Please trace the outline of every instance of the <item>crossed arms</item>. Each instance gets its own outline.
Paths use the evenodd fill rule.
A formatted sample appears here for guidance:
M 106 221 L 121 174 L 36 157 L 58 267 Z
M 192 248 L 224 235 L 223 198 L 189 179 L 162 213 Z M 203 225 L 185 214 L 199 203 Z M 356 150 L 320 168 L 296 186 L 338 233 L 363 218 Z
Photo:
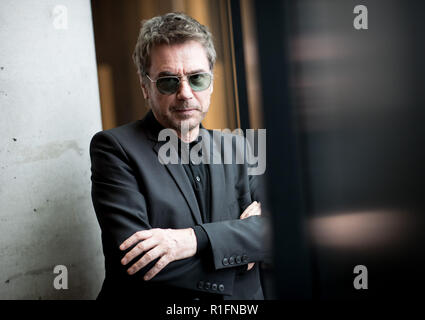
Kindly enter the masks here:
M 120 245 L 120 250 L 125 250 L 134 246 L 124 257 L 120 262 L 124 265 L 128 265 L 134 259 L 142 254 L 144 255 L 130 267 L 127 271 L 129 275 L 132 275 L 152 262 L 156 259 L 160 259 L 156 263 L 144 276 L 144 280 L 150 280 L 171 262 L 192 257 L 196 254 L 197 244 L 197 240 L 193 228 L 181 229 L 165 229 L 157 228 L 154 229 L 139 231 L 135 233 Z M 261 215 L 261 204 L 255 201 L 241 214 L 240 219 L 245 219 L 251 216 Z M 247 271 L 251 270 L 255 263 L 248 263 Z

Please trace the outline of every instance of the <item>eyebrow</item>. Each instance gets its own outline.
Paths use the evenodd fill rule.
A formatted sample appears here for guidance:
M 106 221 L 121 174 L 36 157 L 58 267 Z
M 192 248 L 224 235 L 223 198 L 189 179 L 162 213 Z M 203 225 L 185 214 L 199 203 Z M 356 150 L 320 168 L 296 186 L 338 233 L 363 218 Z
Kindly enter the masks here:
M 162 71 L 157 75 L 158 79 L 159 77 L 170 76 L 181 76 L 169 71 Z M 209 72 L 204 70 L 205 69 L 197 69 L 190 72 L 185 74 L 185 75 L 189 75 L 199 73 L 205 73 Z

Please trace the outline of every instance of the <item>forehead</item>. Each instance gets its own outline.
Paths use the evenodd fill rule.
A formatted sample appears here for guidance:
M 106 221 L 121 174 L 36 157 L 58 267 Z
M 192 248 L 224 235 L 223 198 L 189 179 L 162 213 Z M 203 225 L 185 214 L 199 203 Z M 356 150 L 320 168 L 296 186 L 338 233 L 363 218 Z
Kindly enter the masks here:
M 154 76 L 161 72 L 169 72 L 175 74 L 187 74 L 193 72 L 205 71 L 205 72 L 209 71 L 209 64 L 206 52 L 203 46 L 198 41 L 187 41 L 185 42 L 171 45 L 165 44 L 155 45 L 151 51 L 151 59 L 150 74 Z

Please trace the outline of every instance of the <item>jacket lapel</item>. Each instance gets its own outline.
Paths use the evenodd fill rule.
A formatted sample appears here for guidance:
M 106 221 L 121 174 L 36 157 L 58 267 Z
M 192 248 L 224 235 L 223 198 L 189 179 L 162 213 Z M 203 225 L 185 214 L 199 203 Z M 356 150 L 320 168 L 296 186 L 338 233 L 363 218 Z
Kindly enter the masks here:
M 194 219 L 198 225 L 203 223 L 202 222 L 200 211 L 197 200 L 190 182 L 181 164 L 165 164 L 166 169 L 168 170 L 170 174 L 173 178 L 179 189 L 183 195 L 192 213 Z M 159 158 L 160 156 L 159 149 L 162 145 L 158 142 L 156 142 L 153 147 Z

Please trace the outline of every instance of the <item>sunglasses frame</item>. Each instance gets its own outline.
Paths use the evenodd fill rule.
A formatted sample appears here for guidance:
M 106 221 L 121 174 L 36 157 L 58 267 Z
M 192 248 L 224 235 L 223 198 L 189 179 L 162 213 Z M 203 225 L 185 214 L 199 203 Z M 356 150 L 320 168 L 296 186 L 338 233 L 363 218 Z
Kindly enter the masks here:
M 190 88 L 196 92 L 201 92 L 208 89 L 210 87 L 213 80 L 213 74 L 209 72 L 199 72 L 195 73 L 186 75 L 180 75 L 182 76 L 176 75 L 162 76 L 158 78 L 155 80 L 151 79 L 147 73 L 145 73 L 145 75 L 152 83 L 156 83 L 156 87 L 161 94 L 167 95 L 171 95 L 177 92 L 180 87 L 182 81 L 181 78 L 186 78 L 189 84 Z M 192 87 L 190 82 L 189 79 L 191 76 L 199 75 L 202 74 L 208 74 L 210 77 L 210 82 L 208 86 L 204 89 L 200 90 L 196 90 Z M 176 78 L 178 79 L 178 83 L 175 91 L 173 92 L 165 92 L 161 90 L 158 86 L 158 85 L 157 81 L 166 78 Z

